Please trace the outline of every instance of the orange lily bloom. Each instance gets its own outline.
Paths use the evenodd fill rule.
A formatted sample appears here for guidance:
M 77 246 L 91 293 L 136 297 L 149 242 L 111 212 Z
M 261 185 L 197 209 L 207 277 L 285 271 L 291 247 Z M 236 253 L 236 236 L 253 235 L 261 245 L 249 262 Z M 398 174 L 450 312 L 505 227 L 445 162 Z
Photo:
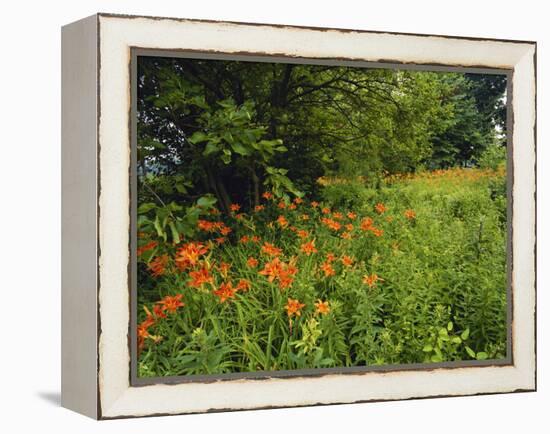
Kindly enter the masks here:
M 299 230 L 296 232 L 299 237 L 303 239 L 308 237 L 309 233 L 307 231 L 303 230 Z
M 220 233 L 225 236 L 232 232 L 232 229 L 226 226 L 225 226 L 221 228 Z
M 387 210 L 386 206 L 382 203 L 378 203 L 375 205 L 375 209 L 379 214 L 383 214 Z
M 351 256 L 344 255 L 341 259 L 342 264 L 347 267 L 348 267 L 352 266 L 354 262 L 354 258 L 350 257 Z
M 301 244 L 301 251 L 305 253 L 308 257 L 309 256 L 313 253 L 317 253 L 317 249 L 315 247 L 315 240 Z
M 208 247 L 198 242 L 192 242 L 186 244 L 180 248 L 177 252 L 175 260 L 178 267 L 182 270 L 196 265 L 202 255 L 208 252 Z
M 338 222 L 329 218 L 323 218 L 322 217 L 321 222 L 329 228 L 335 231 L 337 231 L 341 229 L 341 224 Z
M 216 228 L 216 224 L 212 222 L 205 220 L 198 220 L 197 225 L 198 228 L 203 231 L 208 232 L 213 232 L 215 229 Z
M 158 244 L 158 242 L 156 241 L 150 241 L 150 242 L 142 246 L 137 248 L 137 254 L 138 256 L 142 255 L 146 251 L 154 249 Z
M 293 316 L 300 316 L 301 314 L 301 310 L 306 305 L 300 302 L 300 301 L 296 299 L 288 298 L 287 301 L 285 308 L 287 312 L 288 317 L 290 318 Z
M 362 230 L 366 231 L 371 230 L 373 223 L 373 219 L 369 217 L 362 218 L 360 226 Z
M 324 302 L 319 299 L 314 304 L 316 308 L 316 313 L 325 315 L 329 313 L 330 311 L 330 307 L 328 301 L 324 301 Z
M 382 279 L 375 274 L 373 273 L 370 275 L 365 275 L 363 279 L 363 283 L 367 284 L 370 288 L 374 287 L 376 285 L 377 281 L 381 281 L 384 279 Z
M 234 212 L 236 212 L 240 210 L 241 209 L 241 205 L 237 204 L 231 204 L 230 206 L 230 210 Z
M 328 262 L 323 263 L 320 268 L 324 273 L 325 278 L 326 277 L 335 275 L 335 271 L 330 262 L 326 261 Z
M 218 269 L 223 276 L 226 277 L 231 267 L 231 264 L 221 261 L 219 265 L 218 264 Z
M 231 298 L 234 298 L 237 290 L 232 287 L 232 283 L 230 282 L 226 282 L 228 283 L 222 283 L 219 288 L 219 289 L 213 292 L 215 295 L 219 297 L 219 302 L 222 303 Z
M 278 223 L 280 227 L 284 228 L 288 226 L 289 223 L 283 215 L 280 215 L 277 220 L 277 224 Z
M 282 249 L 278 248 L 272 244 L 264 241 L 264 245 L 262 247 L 262 252 L 263 252 L 270 256 L 274 256 L 276 257 L 278 256 L 282 253 Z
M 263 270 L 259 271 L 259 274 L 266 276 L 269 282 L 273 282 L 277 278 L 278 278 L 280 274 L 283 269 L 283 264 L 277 256 L 271 261 L 266 263 Z
M 351 239 L 352 237 L 351 233 L 349 232 L 344 232 L 341 234 L 341 238 L 346 239 Z
M 258 263 L 258 260 L 252 257 L 249 257 L 247 261 L 247 263 L 250 267 L 254 268 L 257 267 Z
M 157 277 L 158 277 L 164 274 L 169 259 L 168 255 L 164 254 L 156 257 L 148 264 L 148 267 L 151 271 L 152 276 Z
M 268 199 L 272 199 L 274 197 L 272 193 L 268 192 L 264 192 L 262 195 L 263 198 Z
M 242 291 L 246 292 L 247 291 L 251 288 L 251 282 L 245 279 L 240 279 L 235 289 L 237 291 Z
M 167 311 L 170 313 L 175 313 L 178 308 L 184 306 L 184 304 L 181 300 L 183 296 L 183 294 L 178 294 L 174 296 L 166 296 L 161 300 L 157 302 L 158 304 L 162 306 L 162 309 Z
M 209 273 L 208 267 L 204 267 L 199 270 L 190 272 L 189 275 L 193 280 L 188 285 L 192 287 L 199 288 L 203 285 L 207 283 L 213 283 L 213 277 Z
M 407 209 L 404 213 L 404 215 L 407 219 L 412 220 L 416 218 L 416 214 L 414 210 L 410 209 Z

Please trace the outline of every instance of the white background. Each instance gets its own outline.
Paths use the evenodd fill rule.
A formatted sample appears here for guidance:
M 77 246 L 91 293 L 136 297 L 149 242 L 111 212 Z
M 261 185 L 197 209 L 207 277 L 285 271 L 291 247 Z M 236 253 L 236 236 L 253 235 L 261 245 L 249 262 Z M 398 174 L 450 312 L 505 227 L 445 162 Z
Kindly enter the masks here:
M 550 30 L 544 1 L 392 1 L 340 0 L 332 2 L 283 0 L 269 2 L 247 1 L 84 0 L 67 2 L 17 0 L 3 3 L 0 18 L 1 47 L 0 74 L 0 158 L 0 251 L 2 302 L 0 309 L 0 398 L 1 402 L 0 431 L 7 433 L 25 432 L 118 433 L 201 432 L 239 433 L 254 432 L 335 432 L 351 429 L 361 432 L 406 433 L 550 432 L 550 378 L 545 367 L 549 365 L 550 330 L 547 259 L 550 248 L 549 234 L 545 222 L 550 219 L 547 188 L 550 176 L 545 163 L 549 161 L 548 140 Z M 538 392 L 517 394 L 256 411 L 95 422 L 60 407 L 60 32 L 60 26 L 97 12 L 105 12 L 374 30 L 533 40 L 538 42 L 538 326 Z

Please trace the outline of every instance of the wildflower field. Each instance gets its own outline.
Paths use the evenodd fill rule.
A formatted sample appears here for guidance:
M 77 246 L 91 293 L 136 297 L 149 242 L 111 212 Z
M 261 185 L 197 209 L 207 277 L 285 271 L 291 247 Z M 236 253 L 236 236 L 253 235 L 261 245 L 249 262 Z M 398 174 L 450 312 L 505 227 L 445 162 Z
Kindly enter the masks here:
M 137 377 L 159 377 L 501 359 L 507 355 L 507 296 L 506 75 L 421 71 L 309 64 L 138 56 L 136 72 L 136 162 L 137 204 L 132 260 L 137 262 L 133 306 L 138 308 L 133 330 Z
M 245 213 L 240 204 L 232 204 L 230 216 L 222 216 L 215 206 L 206 206 L 196 218 L 196 237 L 183 236 L 178 242 L 158 242 L 157 231 L 139 233 L 139 376 L 157 376 L 376 365 L 495 358 L 503 358 L 506 350 L 506 206 L 503 170 L 453 169 L 389 178 L 379 190 L 363 189 L 367 199 L 337 195 L 337 202 L 317 202 L 298 197 L 291 201 L 278 200 L 265 191 L 260 205 Z M 341 191 L 345 183 L 324 179 L 324 189 Z

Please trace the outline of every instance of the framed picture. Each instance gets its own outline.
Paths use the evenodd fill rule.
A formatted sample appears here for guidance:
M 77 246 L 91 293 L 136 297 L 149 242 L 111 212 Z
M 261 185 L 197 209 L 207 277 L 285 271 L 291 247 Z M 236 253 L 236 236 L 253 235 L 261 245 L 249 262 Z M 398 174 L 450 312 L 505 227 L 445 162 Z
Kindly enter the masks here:
M 62 186 L 63 190 L 62 291 L 62 405 L 97 419 L 530 391 L 536 389 L 535 304 L 536 43 L 531 42 L 99 14 L 65 26 L 62 32 Z

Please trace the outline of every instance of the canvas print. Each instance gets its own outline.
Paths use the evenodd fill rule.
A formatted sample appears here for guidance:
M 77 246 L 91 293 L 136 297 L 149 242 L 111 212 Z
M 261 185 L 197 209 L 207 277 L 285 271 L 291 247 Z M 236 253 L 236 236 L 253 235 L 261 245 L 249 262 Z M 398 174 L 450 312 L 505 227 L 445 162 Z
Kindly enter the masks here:
M 507 356 L 508 305 L 507 270 L 507 75 L 500 74 L 294 63 L 138 56 L 136 84 L 137 204 L 134 259 L 137 263 L 135 337 L 138 378 L 381 366 L 502 359 Z

